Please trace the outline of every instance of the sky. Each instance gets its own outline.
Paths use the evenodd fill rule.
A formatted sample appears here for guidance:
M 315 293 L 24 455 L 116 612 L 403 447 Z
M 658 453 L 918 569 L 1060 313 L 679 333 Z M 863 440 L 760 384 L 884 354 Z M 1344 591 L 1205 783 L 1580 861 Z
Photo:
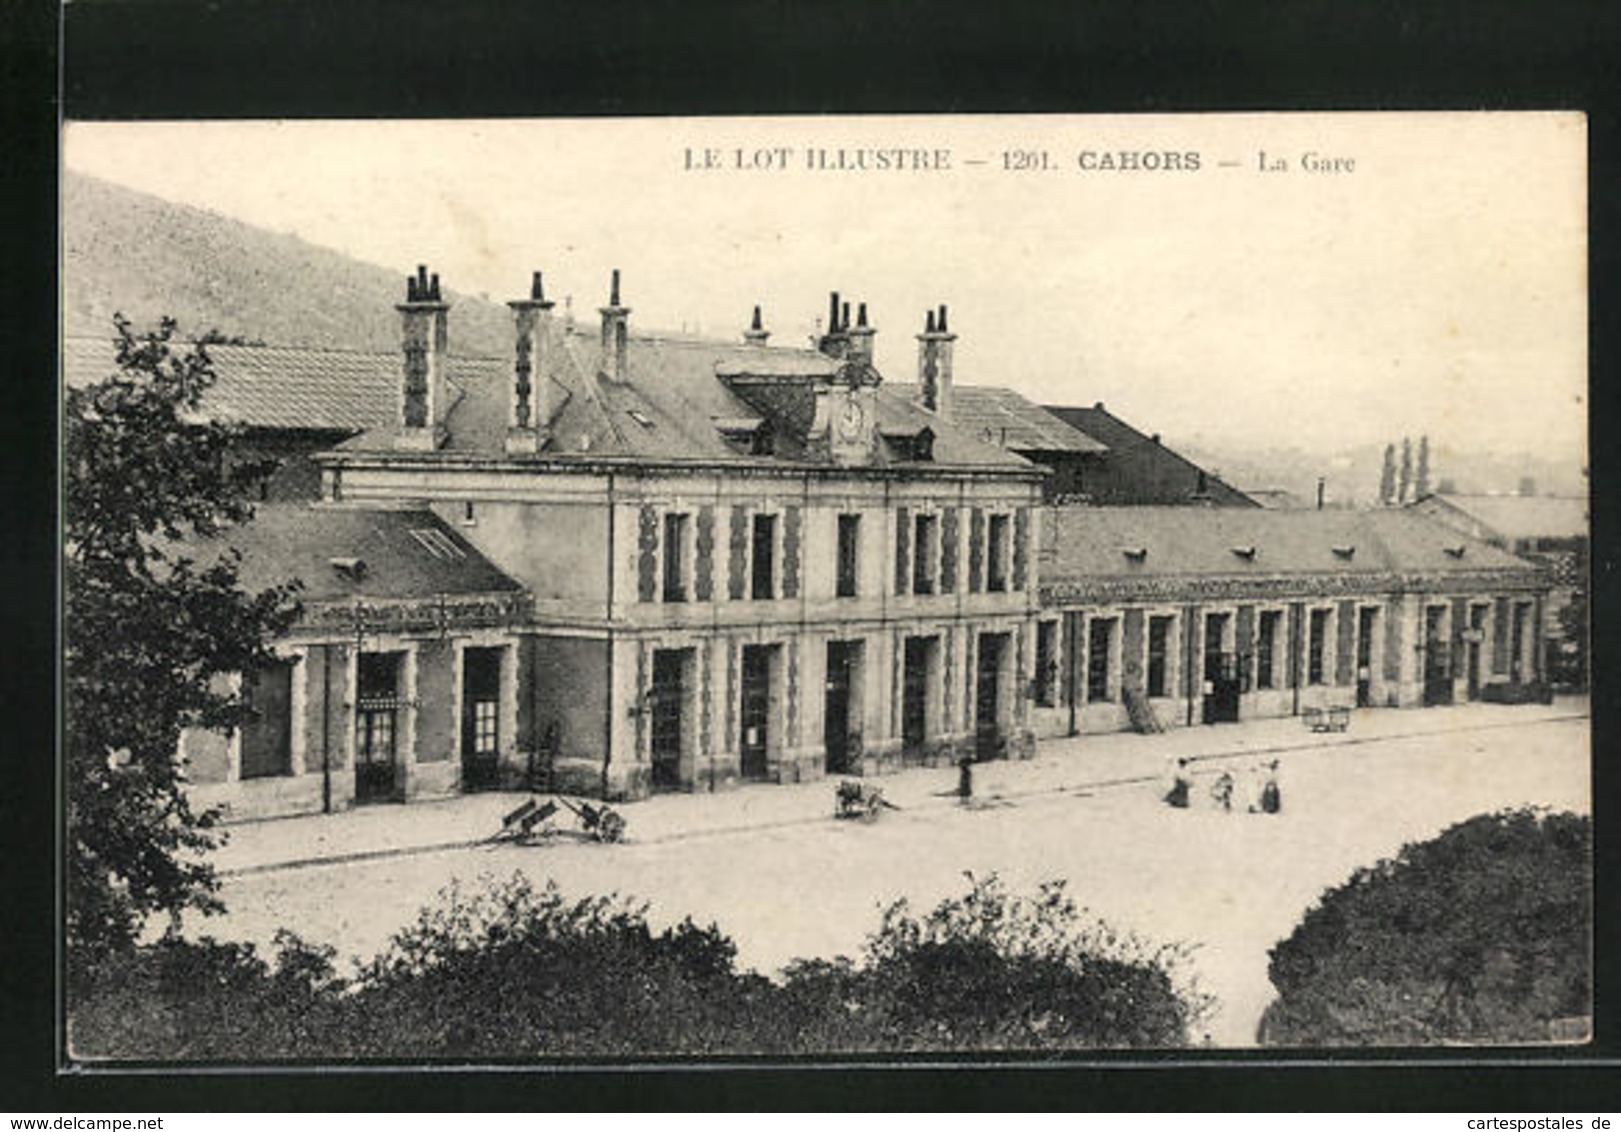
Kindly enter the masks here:
M 544 270 L 549 294 L 588 318 L 606 301 L 609 271 L 619 267 L 633 328 L 739 334 L 757 302 L 776 343 L 805 343 L 833 290 L 868 307 L 881 373 L 913 381 L 925 310 L 948 304 L 959 382 L 1010 387 L 1042 403 L 1104 403 L 1127 419 L 1185 443 L 1334 450 L 1427 432 L 1434 444 L 1486 452 L 1532 451 L 1585 464 L 1587 296 L 1585 121 L 1578 113 L 1359 114 L 847 118 L 69 123 L 63 144 L 66 167 L 184 204 L 197 206 L 406 273 L 424 262 L 451 288 L 503 300 L 526 295 L 531 271 Z

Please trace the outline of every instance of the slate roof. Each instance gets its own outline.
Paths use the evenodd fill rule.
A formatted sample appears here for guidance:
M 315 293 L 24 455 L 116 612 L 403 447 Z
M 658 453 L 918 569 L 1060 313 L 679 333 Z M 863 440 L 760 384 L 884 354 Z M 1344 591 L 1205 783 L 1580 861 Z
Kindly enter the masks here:
M 1014 451 L 1096 453 L 1107 451 L 1106 444 L 1069 424 L 1010 388 L 953 384 L 951 399 L 952 422 L 984 440 Z M 895 382 L 884 385 L 895 396 L 910 402 L 920 402 L 922 388 L 916 383 Z
M 1400 510 L 1361 511 L 1147 506 L 1122 508 L 1057 507 L 1049 510 L 1043 519 L 1046 548 L 1040 565 L 1042 584 L 1086 578 L 1157 577 L 1235 578 L 1286 575 L 1425 573 L 1494 570 L 1536 573 L 1524 560 L 1416 514 Z M 1254 548 L 1252 558 L 1235 552 Z M 1461 558 L 1447 551 L 1464 547 Z
M 260 589 L 296 578 L 305 585 L 298 597 L 309 603 L 360 597 L 376 599 L 426 598 L 444 594 L 500 594 L 521 592 L 522 586 L 499 570 L 447 524 L 428 510 L 374 510 L 260 503 L 252 521 L 207 542 L 218 547 L 233 547 L 243 552 L 240 575 L 247 589 Z M 332 559 L 361 559 L 366 569 L 358 579 L 334 567 Z
M 204 396 L 203 411 L 216 418 L 271 429 L 303 429 L 349 433 L 389 426 L 395 420 L 400 393 L 401 361 L 397 355 L 298 347 L 209 345 L 205 348 L 214 364 L 216 383 Z M 116 371 L 116 352 L 111 338 L 65 338 L 62 347 L 63 380 L 70 388 L 91 385 Z M 500 359 L 451 357 L 448 361 L 448 375 L 453 385 L 479 381 L 504 373 L 507 365 Z
M 1507 540 L 1586 537 L 1589 532 L 1589 501 L 1580 497 L 1558 496 L 1482 495 L 1433 494 L 1410 505 L 1421 509 L 1427 506 L 1456 511 Z
M 746 382 L 750 377 L 769 378 L 781 388 L 806 388 L 837 373 L 841 363 L 810 348 L 765 347 L 684 336 L 634 333 L 629 336 L 625 379 L 612 381 L 602 375 L 600 337 L 595 327 L 570 329 L 555 327 L 547 374 L 552 438 L 540 458 L 559 461 L 622 457 L 752 465 L 792 461 L 793 456 L 749 456 L 727 441 L 718 426 L 765 418 L 774 410 Z M 1035 470 L 1028 461 L 895 395 L 886 382 L 877 388 L 876 426 L 882 434 L 912 435 L 927 427 L 934 431 L 933 465 Z M 458 398 L 447 413 L 445 451 L 497 457 L 505 454 L 508 367 L 498 365 L 460 374 Z M 393 451 L 395 425 L 390 401 L 390 420 L 338 446 L 339 452 L 382 453 Z

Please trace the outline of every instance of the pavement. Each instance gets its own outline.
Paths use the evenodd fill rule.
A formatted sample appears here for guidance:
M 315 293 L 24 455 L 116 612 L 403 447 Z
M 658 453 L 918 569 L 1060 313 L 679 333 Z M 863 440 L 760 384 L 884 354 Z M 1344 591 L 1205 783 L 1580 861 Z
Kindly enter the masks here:
M 1550 705 L 1469 704 L 1425 709 L 1358 709 L 1344 733 L 1312 733 L 1295 717 L 1176 729 L 1158 734 L 1113 733 L 1041 740 L 1034 759 L 974 765 L 975 805 L 1046 794 L 1098 792 L 1160 778 L 1173 758 L 1193 759 L 1196 774 L 1215 775 L 1226 765 L 1277 758 L 1286 792 L 1290 754 L 1424 736 L 1526 726 L 1562 719 L 1585 718 L 1589 713 L 1587 697 L 1562 697 Z M 237 824 L 225 827 L 226 842 L 211 855 L 219 875 L 226 877 L 411 855 L 454 852 L 487 842 L 501 827 L 501 818 L 531 795 L 524 793 L 484 793 L 399 805 L 373 805 L 340 812 Z M 790 785 L 746 785 L 720 793 L 664 794 L 614 807 L 628 821 L 625 842 L 641 845 L 675 842 L 829 821 L 833 812 L 835 778 Z M 885 800 L 907 812 L 955 809 L 958 770 L 953 768 L 912 768 L 863 781 L 881 787 Z M 578 825 L 565 810 L 552 820 L 553 828 L 577 831 Z

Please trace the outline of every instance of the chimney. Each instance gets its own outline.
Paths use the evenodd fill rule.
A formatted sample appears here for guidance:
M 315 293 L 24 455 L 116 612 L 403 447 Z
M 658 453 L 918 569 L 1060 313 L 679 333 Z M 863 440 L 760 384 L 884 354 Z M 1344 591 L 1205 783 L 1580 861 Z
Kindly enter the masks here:
M 608 306 L 600 308 L 602 357 L 601 370 L 603 376 L 612 381 L 624 381 L 627 375 L 628 308 L 620 304 L 620 271 L 616 268 L 612 270 L 611 292 Z
M 835 291 L 830 293 L 828 331 L 818 342 L 818 349 L 823 353 L 834 358 L 845 358 L 849 346 L 848 327 L 848 304 L 843 304 L 842 313 L 839 293 Z
M 445 374 L 448 305 L 442 302 L 438 274 L 429 275 L 424 265 L 419 265 L 416 275 L 407 277 L 407 302 L 395 306 L 402 316 L 403 377 L 396 448 L 432 452 L 445 438 L 444 415 L 448 407 Z
M 847 330 L 849 342 L 847 356 L 853 361 L 870 366 L 873 360 L 873 341 L 876 331 L 868 325 L 866 304 L 862 301 L 858 306 L 858 311 L 855 328 Z
M 762 327 L 761 306 L 755 305 L 753 309 L 752 321 L 749 329 L 745 331 L 743 336 L 746 343 L 753 346 L 764 347 L 771 333 Z
M 957 337 L 949 332 L 947 324 L 947 306 L 940 304 L 937 317 L 934 311 L 927 312 L 924 332 L 918 336 L 919 346 L 919 381 L 923 406 L 944 419 L 950 418 L 952 379 L 952 345 Z
M 542 272 L 534 271 L 529 298 L 508 302 L 515 316 L 515 367 L 510 399 L 506 451 L 510 454 L 534 454 L 540 450 L 550 418 L 548 397 L 551 342 L 551 311 L 554 304 L 544 298 Z

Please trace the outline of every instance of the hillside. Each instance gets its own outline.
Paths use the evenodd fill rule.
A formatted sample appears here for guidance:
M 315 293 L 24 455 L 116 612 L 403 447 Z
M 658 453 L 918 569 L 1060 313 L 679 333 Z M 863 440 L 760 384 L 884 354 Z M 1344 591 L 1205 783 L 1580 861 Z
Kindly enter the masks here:
M 297 345 L 372 351 L 397 350 L 401 325 L 393 305 L 404 298 L 404 277 L 415 265 L 403 263 L 393 270 L 367 264 L 301 240 L 66 171 L 62 179 L 63 321 L 67 336 L 110 335 L 114 311 L 122 311 L 139 326 L 153 324 L 165 313 L 177 318 L 183 334 L 199 335 L 209 330 L 275 345 Z M 512 350 L 512 317 L 503 304 L 445 290 L 453 305 L 451 349 L 465 355 L 504 356 Z

